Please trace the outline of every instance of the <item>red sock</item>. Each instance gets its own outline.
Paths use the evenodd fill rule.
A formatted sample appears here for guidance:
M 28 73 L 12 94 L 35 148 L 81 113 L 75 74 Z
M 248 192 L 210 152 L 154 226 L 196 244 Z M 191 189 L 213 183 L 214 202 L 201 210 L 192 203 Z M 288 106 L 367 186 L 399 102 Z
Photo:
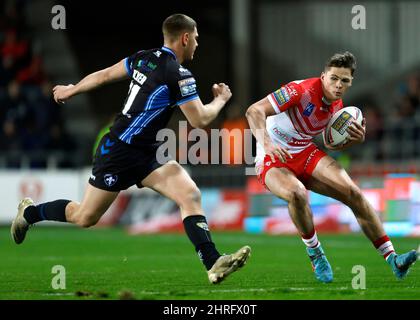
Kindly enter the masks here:
M 393 247 L 392 243 L 387 235 L 385 235 L 378 239 L 374 241 L 373 242 L 373 243 L 375 247 L 378 251 L 384 258 L 386 260 L 389 255 L 395 251 Z

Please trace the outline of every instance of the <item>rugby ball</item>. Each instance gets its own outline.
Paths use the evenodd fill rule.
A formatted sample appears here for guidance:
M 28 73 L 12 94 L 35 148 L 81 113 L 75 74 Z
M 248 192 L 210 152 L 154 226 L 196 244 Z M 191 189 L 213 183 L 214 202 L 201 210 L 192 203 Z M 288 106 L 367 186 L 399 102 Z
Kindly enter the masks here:
M 347 129 L 351 124 L 354 121 L 361 124 L 363 119 L 363 115 L 360 109 L 354 106 L 350 106 L 341 109 L 334 114 L 330 120 L 325 130 L 323 135 L 324 143 L 333 146 L 337 146 L 341 144 L 345 143 L 349 136 Z

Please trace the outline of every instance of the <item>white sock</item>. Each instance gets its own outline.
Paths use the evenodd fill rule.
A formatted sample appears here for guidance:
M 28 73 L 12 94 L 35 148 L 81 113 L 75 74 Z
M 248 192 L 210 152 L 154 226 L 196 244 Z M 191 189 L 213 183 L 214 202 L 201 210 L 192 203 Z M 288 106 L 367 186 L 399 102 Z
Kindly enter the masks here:
M 377 249 L 378 251 L 387 261 L 391 254 L 391 253 L 395 252 L 393 245 L 391 241 L 387 241 L 384 243 Z
M 302 240 L 307 247 L 312 248 L 318 248 L 320 246 L 320 242 L 318 241 L 317 234 L 315 231 L 314 234 L 311 238 L 307 239 L 306 239 L 302 237 Z

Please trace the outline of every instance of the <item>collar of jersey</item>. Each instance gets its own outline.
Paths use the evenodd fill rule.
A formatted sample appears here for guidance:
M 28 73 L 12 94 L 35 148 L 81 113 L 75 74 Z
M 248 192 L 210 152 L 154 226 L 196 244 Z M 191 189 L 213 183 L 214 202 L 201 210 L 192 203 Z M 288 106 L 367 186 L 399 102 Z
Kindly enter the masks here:
M 327 98 L 324 96 L 322 98 L 322 102 L 328 106 L 331 106 L 332 104 L 332 102 L 328 102 Z
M 174 55 L 172 56 L 176 59 L 174 60 L 177 60 L 177 58 L 174 52 L 175 51 L 173 51 L 169 48 L 165 46 L 161 46 L 163 47 L 161 49 L 166 52 L 172 55 Z

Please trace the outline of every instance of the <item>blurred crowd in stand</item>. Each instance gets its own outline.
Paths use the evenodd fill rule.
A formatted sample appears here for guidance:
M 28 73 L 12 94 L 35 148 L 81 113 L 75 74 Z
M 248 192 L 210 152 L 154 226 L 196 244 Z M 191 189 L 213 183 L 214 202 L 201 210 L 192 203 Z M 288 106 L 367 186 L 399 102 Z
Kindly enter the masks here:
M 27 158 L 29 167 L 45 167 L 47 163 L 46 154 L 53 152 L 59 153 L 74 150 L 74 143 L 65 132 L 64 120 L 61 115 L 61 107 L 52 100 L 52 86 L 44 69 L 40 46 L 36 42 L 26 24 L 24 17 L 24 9 L 27 1 L 0 1 L 0 135 L 0 156 L 4 159 L 2 165 L 8 167 L 21 167 L 23 158 Z M 61 161 L 62 166 L 66 166 L 65 162 Z
M 47 167 L 49 162 L 47 157 L 57 156 L 56 167 L 70 167 L 75 164 L 67 161 L 70 153 L 75 151 L 77 144 L 65 131 L 66 124 L 62 114 L 62 106 L 56 104 L 52 98 L 52 85 L 43 64 L 42 47 L 31 32 L 24 18 L 24 9 L 29 0 L 0 0 L 0 167 L 22 167 L 22 159 L 27 159 L 25 165 L 31 167 Z M 367 127 L 366 141 L 361 147 L 351 149 L 343 153 L 348 159 L 373 163 L 377 161 L 392 162 L 415 160 L 420 157 L 420 73 L 414 72 L 400 82 L 393 94 L 388 93 L 393 102 L 390 109 L 377 104 L 374 98 L 359 98 L 360 106 L 366 119 Z M 244 115 L 247 107 L 230 102 L 217 120 L 218 129 L 236 130 L 230 139 L 231 144 L 220 143 L 220 159 L 229 160 L 229 164 L 244 164 L 245 150 L 243 134 L 248 125 Z M 209 139 L 209 150 L 201 150 L 211 163 L 210 143 Z
M 414 161 L 420 157 L 420 73 L 416 72 L 412 72 L 401 81 L 396 88 L 396 92 L 392 93 L 388 93 L 392 101 L 390 109 L 386 109 L 373 101 L 369 98 L 360 102 L 362 111 L 366 119 L 366 139 L 364 144 L 355 151 L 351 152 L 352 158 L 360 160 L 375 162 L 376 161 L 386 161 L 394 163 L 409 161 Z

